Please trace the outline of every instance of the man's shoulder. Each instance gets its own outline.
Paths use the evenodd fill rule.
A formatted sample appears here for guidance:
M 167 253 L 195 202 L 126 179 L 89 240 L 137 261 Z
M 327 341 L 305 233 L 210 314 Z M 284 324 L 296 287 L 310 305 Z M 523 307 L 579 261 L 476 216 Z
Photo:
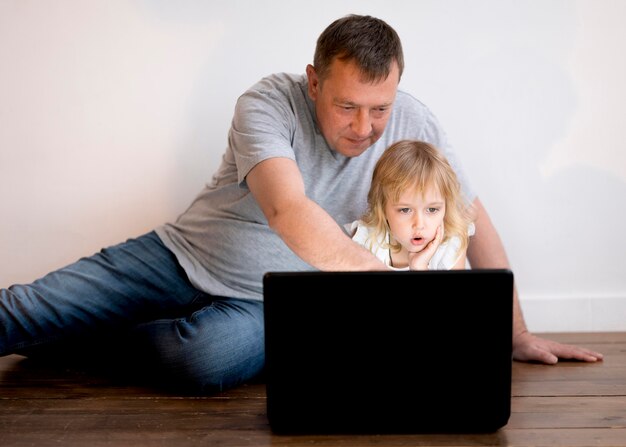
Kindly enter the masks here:
M 275 117 L 284 124 L 292 123 L 287 117 L 294 117 L 294 110 L 308 110 L 306 91 L 306 76 L 289 73 L 274 73 L 264 77 L 251 86 L 238 97 L 235 110 L 234 119 L 239 128 L 244 129 L 251 122 L 268 122 L 268 117 Z M 240 121 L 245 117 L 245 122 Z
M 396 96 L 395 104 L 396 108 L 401 110 L 404 109 L 412 110 L 416 112 L 431 114 L 429 107 L 423 102 L 410 93 L 405 90 L 398 89 Z
M 384 140 L 382 144 L 388 145 L 400 139 L 418 139 L 430 142 L 441 147 L 442 139 L 441 137 L 442 131 L 437 119 L 427 105 L 408 92 L 399 89 L 397 93 L 391 117 L 388 123 L 385 142 Z
M 306 75 L 302 74 L 289 73 L 285 72 L 276 72 L 263 77 L 249 88 L 248 91 L 279 91 L 290 90 L 296 88 L 301 88 L 306 81 Z

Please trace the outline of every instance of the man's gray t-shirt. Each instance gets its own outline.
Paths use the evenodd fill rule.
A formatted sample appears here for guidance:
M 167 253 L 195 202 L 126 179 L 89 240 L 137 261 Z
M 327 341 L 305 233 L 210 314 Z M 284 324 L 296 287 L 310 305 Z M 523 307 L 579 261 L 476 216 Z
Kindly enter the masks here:
M 366 201 L 374 165 L 384 150 L 399 139 L 417 139 L 427 141 L 442 149 L 458 176 L 466 198 L 473 200 L 474 194 L 435 117 L 424 104 L 405 92 L 398 91 L 390 118 L 382 137 L 360 156 L 348 158 L 331 150 L 316 125 L 314 104 L 307 95 L 307 76 L 282 73 L 265 77 L 242 95 L 237 102 L 226 149 L 219 169 L 189 207 L 175 222 L 157 228 L 157 233 L 167 247 L 173 251 L 194 286 L 212 295 L 262 300 L 262 279 L 265 272 L 276 271 L 315 270 L 287 247 L 271 228 L 246 184 L 246 175 L 258 163 L 268 158 L 285 157 L 296 161 L 302 175 L 307 196 L 327 211 L 340 226 L 360 218 L 366 209 Z

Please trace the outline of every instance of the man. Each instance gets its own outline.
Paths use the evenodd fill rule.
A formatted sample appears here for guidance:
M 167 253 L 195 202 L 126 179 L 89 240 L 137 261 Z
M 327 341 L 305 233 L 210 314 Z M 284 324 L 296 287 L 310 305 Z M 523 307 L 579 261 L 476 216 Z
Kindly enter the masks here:
M 351 240 L 341 227 L 362 215 L 373 168 L 383 150 L 399 139 L 421 139 L 441 148 L 456 171 L 466 196 L 473 200 L 477 212 L 476 229 L 467 254 L 473 268 L 508 267 L 506 255 L 498 235 L 479 199 L 474 195 L 434 115 L 420 102 L 398 88 L 404 65 L 401 43 L 395 31 L 381 20 L 367 16 L 348 15 L 332 23 L 318 38 L 313 65 L 307 66 L 305 75 L 274 74 L 263 79 L 238 99 L 223 163 L 205 188 L 177 221 L 88 257 L 26 285 L 16 285 L 0 291 L 0 355 L 16 352 L 28 355 L 75 348 L 101 355 L 101 348 L 108 345 L 115 353 L 124 350 L 171 382 L 208 394 L 246 382 L 261 372 L 264 364 L 262 290 L 263 273 L 276 270 L 381 270 L 387 268 L 367 250 Z M 554 363 L 561 357 L 593 362 L 602 358 L 599 353 L 538 338 L 527 331 L 515 292 L 514 325 L 514 359 Z

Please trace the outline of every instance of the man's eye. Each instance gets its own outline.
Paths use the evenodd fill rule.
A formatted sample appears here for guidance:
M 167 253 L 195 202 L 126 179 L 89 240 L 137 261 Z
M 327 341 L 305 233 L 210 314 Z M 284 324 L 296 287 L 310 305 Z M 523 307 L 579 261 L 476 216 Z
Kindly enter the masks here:
M 372 114 L 373 117 L 377 118 L 381 118 L 385 116 L 386 116 L 388 108 L 377 108 L 375 109 L 373 109 Z

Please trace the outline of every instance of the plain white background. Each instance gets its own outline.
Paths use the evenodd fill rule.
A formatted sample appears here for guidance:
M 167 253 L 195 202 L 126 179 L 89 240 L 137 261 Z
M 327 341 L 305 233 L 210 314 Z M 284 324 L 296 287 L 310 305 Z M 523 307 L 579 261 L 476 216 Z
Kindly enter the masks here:
M 141 234 L 181 213 L 219 165 L 235 100 L 242 91 L 266 74 L 277 71 L 301 73 L 312 59 L 316 37 L 333 19 L 352 12 L 382 17 L 397 30 L 404 42 L 406 70 L 400 85 L 426 103 L 438 115 L 503 238 L 515 274 L 527 322 L 533 331 L 585 331 L 626 330 L 626 236 L 626 133 L 626 57 L 626 2 L 603 0 L 476 0 L 336 1 L 300 2 L 288 0 L 211 1 L 119 0 L 0 0 L 0 287 L 28 281 L 107 246 Z

